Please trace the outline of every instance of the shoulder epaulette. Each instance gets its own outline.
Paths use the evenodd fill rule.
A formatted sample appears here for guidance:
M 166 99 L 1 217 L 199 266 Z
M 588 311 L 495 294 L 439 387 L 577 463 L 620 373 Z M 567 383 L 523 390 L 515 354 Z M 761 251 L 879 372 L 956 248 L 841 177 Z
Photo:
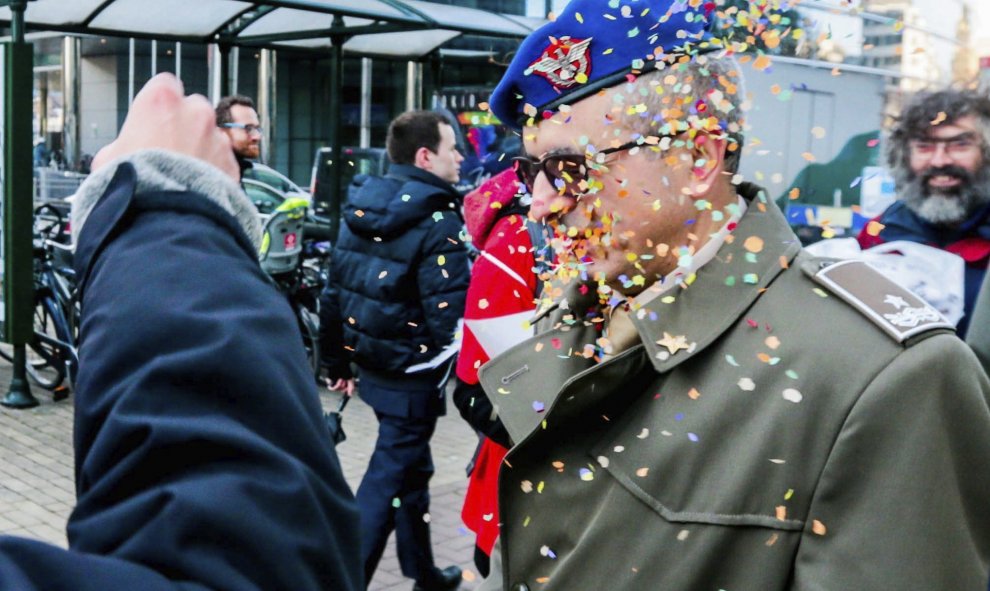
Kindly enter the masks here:
M 937 329 L 955 329 L 933 306 L 914 293 L 894 282 L 863 261 L 847 260 L 824 264 L 812 277 L 819 283 L 863 314 L 899 343 L 926 331 Z

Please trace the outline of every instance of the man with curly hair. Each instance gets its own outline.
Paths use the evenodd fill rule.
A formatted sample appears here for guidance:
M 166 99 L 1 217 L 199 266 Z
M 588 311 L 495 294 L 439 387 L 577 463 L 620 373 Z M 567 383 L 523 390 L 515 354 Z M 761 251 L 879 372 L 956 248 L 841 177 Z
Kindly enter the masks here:
M 896 240 L 907 240 L 939 248 L 961 256 L 966 261 L 964 315 L 957 327 L 960 336 L 966 336 L 975 300 L 990 258 L 990 122 L 990 97 L 975 91 L 944 90 L 918 94 L 909 101 L 890 132 L 886 154 L 887 162 L 897 184 L 899 199 L 875 220 L 883 229 L 873 236 L 865 228 L 858 238 L 864 248 Z

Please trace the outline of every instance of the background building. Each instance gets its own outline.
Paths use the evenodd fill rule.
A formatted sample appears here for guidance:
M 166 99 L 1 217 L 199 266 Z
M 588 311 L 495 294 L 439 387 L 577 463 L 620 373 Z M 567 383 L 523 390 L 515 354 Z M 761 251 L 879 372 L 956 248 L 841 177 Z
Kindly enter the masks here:
M 503 71 L 503 62 L 517 41 L 494 37 L 464 36 L 446 43 L 442 49 L 414 61 L 389 57 L 358 57 L 344 53 L 342 90 L 331 97 L 331 59 L 328 51 L 303 47 L 274 50 L 231 47 L 227 86 L 231 93 L 245 94 L 255 99 L 267 128 L 263 159 L 301 185 L 308 186 L 316 148 L 326 146 L 331 124 L 328 105 L 338 100 L 343 114 L 343 145 L 348 146 L 383 146 L 389 120 L 409 108 L 431 107 L 436 101 L 433 97 L 467 88 L 491 89 Z M 202 93 L 215 101 L 219 99 L 219 50 L 215 45 L 163 42 L 140 39 L 36 33 L 28 36 L 35 45 L 34 132 L 38 161 L 73 170 L 85 169 L 86 159 L 116 136 L 134 92 L 157 72 L 172 72 L 181 78 L 188 92 Z M 439 3 L 525 16 L 526 0 L 433 0 Z

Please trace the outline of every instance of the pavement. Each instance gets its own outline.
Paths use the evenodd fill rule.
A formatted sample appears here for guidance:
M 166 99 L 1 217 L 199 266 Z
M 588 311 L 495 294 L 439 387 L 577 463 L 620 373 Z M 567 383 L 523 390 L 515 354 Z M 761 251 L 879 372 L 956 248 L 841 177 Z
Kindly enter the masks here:
M 32 385 L 32 391 L 42 404 L 34 409 L 16 410 L 0 407 L 0 535 L 12 535 L 40 540 L 66 548 L 65 524 L 75 502 L 72 438 L 74 397 L 54 403 L 50 393 Z M 448 414 L 440 419 L 431 444 L 436 472 L 431 482 L 431 529 L 435 561 L 440 568 L 453 564 L 460 565 L 465 572 L 460 589 L 468 591 L 477 587 L 480 581 L 473 564 L 474 534 L 463 527 L 460 515 L 466 484 L 465 468 L 476 446 L 477 438 L 452 405 L 448 395 Z M 345 409 L 343 422 L 347 438 L 337 449 L 347 483 L 356 490 L 372 452 L 377 432 L 377 422 L 372 411 L 358 396 Z M 393 538 L 368 589 L 372 591 L 410 590 L 414 583 L 400 574 Z M 11 378 L 11 365 L 0 359 L 0 397 L 7 392 Z M 325 411 L 336 408 L 339 396 L 321 389 L 320 396 Z

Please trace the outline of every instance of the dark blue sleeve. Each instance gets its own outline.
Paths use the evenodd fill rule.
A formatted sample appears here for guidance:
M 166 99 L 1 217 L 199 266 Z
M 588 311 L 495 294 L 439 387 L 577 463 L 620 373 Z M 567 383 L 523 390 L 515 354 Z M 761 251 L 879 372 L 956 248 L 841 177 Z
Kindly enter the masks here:
M 438 351 L 452 342 L 459 322 L 463 318 L 467 291 L 470 275 L 470 262 L 466 248 L 460 236 L 463 229 L 461 221 L 455 214 L 447 212 L 430 219 L 430 225 L 422 245 L 422 255 L 417 268 L 417 279 L 423 312 L 432 338 Z
M 82 249 L 87 236 L 101 234 L 100 228 L 84 227 L 79 249 L 97 253 L 85 283 L 75 426 L 77 505 L 68 523 L 69 551 L 34 542 L 9 538 L 0 540 L 0 589 L 93 591 L 111 589 L 364 590 L 360 565 L 356 510 L 328 433 L 294 319 L 284 298 L 268 283 L 256 263 L 218 218 L 198 212 L 132 206 L 100 249 Z

